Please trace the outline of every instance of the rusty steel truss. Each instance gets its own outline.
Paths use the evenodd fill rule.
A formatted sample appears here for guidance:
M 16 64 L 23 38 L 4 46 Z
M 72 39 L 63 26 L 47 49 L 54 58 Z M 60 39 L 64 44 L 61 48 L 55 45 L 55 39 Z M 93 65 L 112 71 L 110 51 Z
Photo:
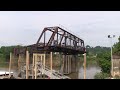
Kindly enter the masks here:
M 38 53 L 48 52 L 48 53 L 52 51 L 53 52 L 61 52 L 65 54 L 73 54 L 71 55 L 78 54 L 84 54 L 85 52 L 85 50 L 84 41 L 76 36 L 65 30 L 57 26 L 55 27 L 48 27 L 44 28 L 44 29 L 41 34 L 36 44 L 25 46 L 25 47 L 20 49 L 16 48 L 14 49 L 15 54 L 22 53 L 26 53 L 24 52 L 28 49 L 31 54 L 34 52 L 35 54 L 35 52 Z

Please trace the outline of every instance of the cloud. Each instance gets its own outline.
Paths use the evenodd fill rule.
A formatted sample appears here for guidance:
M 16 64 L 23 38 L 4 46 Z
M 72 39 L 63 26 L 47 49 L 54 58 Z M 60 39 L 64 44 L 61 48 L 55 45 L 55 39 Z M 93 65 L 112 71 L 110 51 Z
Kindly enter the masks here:
M 115 34 L 116 36 L 115 40 L 112 42 L 117 42 L 117 38 L 120 34 L 120 12 L 116 12 L 100 11 L 11 11 L 8 12 L 6 11 L 3 12 L 0 12 L 0 41 L 4 42 L 4 43 L 0 45 L 6 45 L 5 43 L 10 44 L 8 45 L 13 45 L 21 43 L 21 44 L 26 45 L 36 43 L 44 27 L 55 26 L 59 25 L 59 24 L 64 26 L 64 27 L 68 29 L 66 30 L 72 33 L 85 40 L 85 44 L 89 44 L 93 46 L 101 45 L 104 46 L 110 46 L 110 43 L 108 38 L 107 37 L 108 34 Z

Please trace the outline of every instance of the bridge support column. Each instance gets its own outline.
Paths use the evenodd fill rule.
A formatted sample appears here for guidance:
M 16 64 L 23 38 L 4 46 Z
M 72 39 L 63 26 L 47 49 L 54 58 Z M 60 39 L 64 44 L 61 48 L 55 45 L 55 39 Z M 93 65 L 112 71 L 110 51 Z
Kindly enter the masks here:
M 75 59 L 76 63 L 75 61 L 76 67 L 76 72 L 80 71 L 79 70 L 78 60 L 78 56 L 76 54 Z
M 26 79 L 28 79 L 28 77 L 29 71 L 28 73 L 29 65 L 29 53 L 30 52 L 26 51 Z
M 70 54 L 69 61 L 69 71 L 71 74 L 71 58 L 72 58 Z
M 52 79 L 52 63 L 53 65 L 52 60 L 53 56 L 52 58 L 53 54 L 54 53 L 50 52 L 50 69 L 51 71 L 50 75 Z
M 86 53 L 84 53 L 84 79 L 86 79 Z
M 21 76 L 20 65 L 20 60 L 21 58 L 19 53 L 18 60 L 18 77 Z M 14 55 L 14 57 L 15 57 L 15 56 Z
M 68 56 L 68 73 L 70 73 L 70 68 L 69 70 L 70 66 L 70 62 L 69 64 L 70 58 L 69 57 L 71 56 Z
M 32 79 L 34 79 L 34 69 L 35 65 L 34 67 L 35 61 L 35 55 L 33 53 L 33 60 L 32 71 Z
M 34 76 L 36 80 L 39 73 L 40 76 L 40 71 L 42 75 L 41 76 L 45 73 L 44 69 L 45 71 L 45 54 L 33 54 L 33 78 L 34 80 Z M 39 68 L 39 64 L 41 64 L 40 66 Z M 41 67 L 41 71 L 39 70 Z M 37 63 L 40 62 L 42 63 Z M 44 77 L 45 79 L 45 76 Z
M 63 55 L 63 73 L 66 74 L 66 55 Z
M 14 59 L 18 59 L 18 63 L 17 61 L 18 67 L 18 77 L 20 77 L 24 79 L 26 78 L 26 71 L 24 67 L 25 64 L 26 66 L 26 62 L 25 57 L 26 59 L 25 55 L 21 54 L 20 53 L 18 57 L 14 55 L 14 57 L 13 55 Z M 23 71 L 24 71 L 24 72 L 23 73 Z
M 10 57 L 9 68 L 9 79 L 11 76 L 11 67 L 12 57 L 12 53 L 10 51 Z
M 64 68 L 65 66 L 64 70 L 64 74 L 68 74 L 67 71 L 67 66 L 68 68 L 67 61 L 67 55 L 65 55 L 64 60 Z
M 59 56 L 60 64 L 60 72 L 63 73 L 62 70 L 62 54 L 63 53 L 59 52 Z
M 72 56 L 71 65 L 71 70 L 73 74 L 75 71 L 75 60 L 73 54 Z
M 71 72 L 71 55 L 68 55 L 68 74 L 72 73 Z
M 63 55 L 63 61 L 62 65 L 61 70 L 63 70 L 63 73 L 66 74 L 75 73 L 79 71 L 78 64 L 78 59 L 77 55 Z
M 37 79 L 37 53 L 35 56 L 35 64 L 34 62 L 35 66 L 35 79 Z
M 66 74 L 70 74 L 72 69 L 72 65 L 70 64 L 72 64 L 71 59 L 72 58 L 71 55 L 63 55 L 63 62 L 64 60 L 63 65 L 63 73 Z
M 69 74 L 67 72 L 67 56 L 66 54 L 65 65 L 66 68 L 65 69 L 65 74 Z
M 71 58 L 72 56 L 71 61 L 71 72 L 73 73 L 78 72 L 78 60 L 77 55 L 72 55 Z

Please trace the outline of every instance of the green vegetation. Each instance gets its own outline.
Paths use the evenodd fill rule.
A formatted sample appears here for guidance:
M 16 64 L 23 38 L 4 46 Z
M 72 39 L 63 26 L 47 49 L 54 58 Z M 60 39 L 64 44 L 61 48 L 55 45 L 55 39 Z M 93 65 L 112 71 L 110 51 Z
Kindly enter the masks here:
M 118 42 L 117 43 L 113 45 L 113 54 L 118 55 L 120 55 L 120 37 L 119 35 Z
M 104 53 L 98 54 L 97 59 L 98 57 L 98 64 L 101 68 L 101 72 L 96 74 L 94 77 L 96 79 L 105 79 L 109 77 L 110 77 L 111 63 L 111 59 L 110 52 L 106 52 Z
M 101 67 L 101 72 L 96 74 L 94 78 L 97 79 L 103 79 L 108 77 L 109 75 L 110 77 L 111 63 L 110 48 L 111 47 L 100 47 L 102 46 L 91 47 L 88 45 L 86 46 L 87 54 L 87 62 L 90 63 L 88 62 L 93 61 L 95 65 L 96 62 L 98 66 L 99 64 L 100 69 Z
M 108 47 L 102 47 L 100 46 L 92 47 L 88 45 L 86 47 L 87 54 L 86 52 L 87 56 L 86 54 L 87 58 L 86 56 L 87 61 L 87 65 L 90 64 L 98 64 L 99 60 L 97 59 L 100 59 L 99 55 L 102 54 L 109 52 L 110 52 L 110 48 Z M 80 59 L 83 63 L 84 58 L 83 60 L 83 55 L 80 55 Z
M 0 49 L 0 62 L 9 62 L 10 56 L 10 52 L 13 52 L 15 47 L 21 47 L 19 46 L 2 46 Z
M 107 64 L 109 68 L 109 62 L 110 62 L 110 48 L 109 47 L 101 47 L 101 46 L 91 47 L 88 45 L 86 46 L 86 50 L 87 50 L 87 62 L 93 61 L 94 63 L 97 63 L 101 67 L 103 72 L 109 72 L 109 70 L 107 69 L 108 71 L 105 71 L 106 69 L 104 70 L 103 66 L 104 67 L 104 65 L 106 66 Z M 104 64 L 103 64 L 104 63 Z
M 98 57 L 98 63 L 101 68 L 101 71 L 104 73 L 108 73 L 109 75 L 111 68 L 111 59 L 110 52 L 105 52 L 107 53 L 98 54 L 97 59 Z
M 94 79 L 106 79 L 111 76 L 109 75 L 111 74 L 105 73 L 99 72 L 101 73 L 96 73 L 96 76 L 95 74 Z
M 97 56 L 99 54 L 107 52 L 110 52 L 110 47 L 102 47 L 100 46 L 92 47 L 88 45 L 86 47 L 87 55 L 90 56 Z
M 95 79 L 104 79 L 110 76 L 111 65 L 111 61 L 110 50 L 108 52 L 107 47 L 105 50 L 105 47 L 102 53 L 99 52 L 97 55 L 98 63 L 101 68 L 101 71 L 103 72 L 99 73 L 98 72 L 95 76 Z M 120 37 L 119 35 L 118 42 L 113 45 L 113 55 L 120 55 Z M 120 78 L 120 77 L 115 77 L 116 79 Z

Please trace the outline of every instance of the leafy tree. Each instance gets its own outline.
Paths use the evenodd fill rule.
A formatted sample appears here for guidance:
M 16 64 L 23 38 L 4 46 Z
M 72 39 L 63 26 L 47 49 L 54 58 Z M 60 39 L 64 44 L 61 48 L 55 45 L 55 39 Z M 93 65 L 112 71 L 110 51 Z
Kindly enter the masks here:
M 104 53 L 98 54 L 97 59 L 98 57 L 98 63 L 101 68 L 101 71 L 104 73 L 110 73 L 111 67 L 111 57 L 110 52 L 108 52 Z
M 119 43 L 118 41 L 117 43 L 113 45 L 113 54 L 120 55 L 120 35 L 118 39 Z

